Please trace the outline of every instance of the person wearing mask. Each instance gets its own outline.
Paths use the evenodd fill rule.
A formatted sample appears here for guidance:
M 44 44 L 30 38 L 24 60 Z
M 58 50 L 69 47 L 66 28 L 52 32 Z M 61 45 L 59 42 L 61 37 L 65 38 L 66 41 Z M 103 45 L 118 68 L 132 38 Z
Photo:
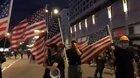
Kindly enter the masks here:
M 48 54 L 45 64 L 46 64 L 45 67 L 46 67 L 45 72 L 43 78 L 51 78 L 50 73 L 51 72 L 55 74 L 55 75 L 59 73 L 59 72 L 55 72 L 57 68 L 58 68 L 60 72 L 60 78 L 65 78 L 64 75 L 64 61 L 62 57 L 61 58 L 61 53 L 62 52 L 58 51 L 58 46 L 55 44 L 50 44 L 50 46 L 48 48 Z
M 71 42 L 71 48 L 66 51 L 67 56 L 69 65 L 68 70 L 68 78 L 81 78 L 82 74 L 81 69 L 81 58 L 80 60 L 81 54 L 82 54 L 78 48 L 77 42 L 74 40 Z
M 129 41 L 130 41 L 128 37 L 124 35 L 125 36 L 121 36 L 120 39 L 120 44 L 117 46 L 112 46 L 113 51 L 114 49 L 115 63 L 115 75 L 116 77 L 114 78 L 135 78 L 134 73 L 134 68 L 133 64 L 134 58 L 134 53 L 135 49 L 134 51 L 133 47 L 129 46 Z

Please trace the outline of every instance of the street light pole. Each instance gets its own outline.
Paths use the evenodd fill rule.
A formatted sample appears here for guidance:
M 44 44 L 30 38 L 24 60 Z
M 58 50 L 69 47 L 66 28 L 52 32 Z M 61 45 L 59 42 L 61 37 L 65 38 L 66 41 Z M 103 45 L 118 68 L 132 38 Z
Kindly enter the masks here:
M 64 37 L 63 36 L 61 24 L 60 17 L 58 17 L 58 22 L 59 26 L 62 39 L 63 44 L 65 44 L 64 41 Z M 68 63 L 68 61 L 66 53 L 66 49 L 64 47 L 64 51 L 66 63 Z
M 62 41 L 63 44 L 65 44 L 64 41 L 62 30 L 60 17 L 58 14 L 60 12 L 56 9 L 53 10 L 54 14 L 58 15 L 57 21 L 58 19 L 58 25 L 60 30 Z M 66 49 L 64 47 L 64 53 L 65 59 L 64 57 L 65 62 L 65 66 L 66 70 L 64 71 L 68 72 L 68 61 L 66 53 Z M 66 74 L 65 72 L 65 77 L 67 78 Z

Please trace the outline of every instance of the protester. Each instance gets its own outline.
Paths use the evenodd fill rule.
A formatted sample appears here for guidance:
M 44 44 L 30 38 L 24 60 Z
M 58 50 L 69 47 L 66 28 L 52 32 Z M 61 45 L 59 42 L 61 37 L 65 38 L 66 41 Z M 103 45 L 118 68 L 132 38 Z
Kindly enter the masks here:
M 29 60 L 31 54 L 30 51 L 27 51 L 27 56 Z
M 102 53 L 98 55 L 95 61 L 97 65 L 96 66 L 95 75 L 94 73 L 94 78 L 98 78 L 97 75 L 99 72 L 99 78 L 104 78 L 102 76 L 104 68 L 105 68 L 106 58 L 103 54 L 104 53 Z
M 20 52 L 21 59 L 23 59 L 23 52 Z
M 64 61 L 61 55 L 60 51 L 58 51 L 58 47 L 59 48 L 56 44 L 50 44 L 49 48 L 48 49 L 48 56 L 46 62 L 46 67 L 45 71 L 44 76 L 43 78 L 52 78 L 50 76 L 50 72 L 54 72 L 56 68 L 57 70 L 57 67 L 60 71 L 60 78 L 65 78 L 64 75 Z
M 129 38 L 127 36 L 124 36 L 120 37 L 120 44 L 117 46 L 112 47 L 113 51 L 114 50 L 115 61 L 115 65 L 116 73 L 115 71 L 116 75 L 115 73 L 116 78 L 135 78 L 134 75 L 134 69 L 133 64 L 134 56 L 134 52 L 133 48 L 129 46 Z
M 17 51 L 12 52 L 14 53 L 14 56 L 16 60 L 17 58 Z
M 6 59 L 3 53 L 1 51 L 0 54 L 0 78 L 2 78 L 2 62 L 3 64 L 6 60 Z
M 35 56 L 31 54 L 30 57 L 30 62 L 35 62 Z
M 77 42 L 73 40 L 71 43 L 71 48 L 66 51 L 66 52 L 68 59 L 69 64 L 68 73 L 68 78 L 81 78 L 82 74 L 81 69 L 81 61 L 80 57 L 82 53 L 80 51 L 78 48 Z

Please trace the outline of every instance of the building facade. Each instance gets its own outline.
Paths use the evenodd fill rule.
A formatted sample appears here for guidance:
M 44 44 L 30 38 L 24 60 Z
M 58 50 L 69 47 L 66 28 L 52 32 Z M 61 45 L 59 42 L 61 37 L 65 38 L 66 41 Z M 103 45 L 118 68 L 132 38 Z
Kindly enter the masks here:
M 129 36 L 134 42 L 135 43 L 140 43 L 139 38 L 140 40 L 140 34 L 139 29 L 140 31 L 140 14 L 139 16 L 140 10 L 140 1 L 138 0 L 69 0 L 70 19 L 69 19 L 71 27 L 70 26 L 71 36 L 74 40 L 75 39 L 83 38 L 89 35 L 90 34 L 98 32 L 100 29 L 104 28 L 108 25 L 110 25 L 111 31 L 112 29 L 112 34 L 114 38 L 117 38 L 122 35 L 129 35 Z
M 63 9 L 60 11 L 61 23 L 61 27 L 64 41 L 66 45 L 69 44 L 70 38 L 70 34 L 69 27 L 70 29 L 69 18 L 69 10 L 67 9 Z

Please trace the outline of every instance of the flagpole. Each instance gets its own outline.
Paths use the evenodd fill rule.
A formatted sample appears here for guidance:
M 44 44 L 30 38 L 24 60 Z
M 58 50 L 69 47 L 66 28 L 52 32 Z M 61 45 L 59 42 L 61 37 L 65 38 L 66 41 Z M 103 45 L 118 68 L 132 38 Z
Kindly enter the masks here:
M 4 34 L 4 39 L 5 37 L 4 42 L 4 51 L 6 46 L 6 41 L 7 33 L 9 28 L 11 15 L 13 3 L 13 0 L 11 0 L 9 10 L 8 16 L 9 14 L 8 19 L 8 23 L 6 29 L 6 34 Z
M 60 17 L 58 17 L 58 19 L 59 27 L 62 39 L 63 45 L 64 43 L 64 39 L 61 26 Z M 66 53 L 66 49 L 64 47 L 64 51 L 65 61 L 65 68 L 68 67 L 68 61 Z M 67 78 L 66 73 L 65 74 L 66 78 Z M 67 69 L 66 71 L 68 72 Z
M 64 39 L 61 26 L 60 19 L 58 16 L 58 20 L 60 31 L 61 35 L 63 44 L 65 44 L 64 41 Z M 66 59 L 66 62 L 68 62 L 66 54 L 66 49 L 64 48 L 65 55 Z
M 111 32 L 110 26 L 108 24 L 107 27 L 108 31 L 111 41 L 112 44 L 113 42 L 113 38 Z
M 9 11 L 9 15 L 8 22 L 8 26 L 6 30 L 7 33 L 10 25 L 10 22 L 12 10 L 13 4 L 13 0 L 11 0 Z

